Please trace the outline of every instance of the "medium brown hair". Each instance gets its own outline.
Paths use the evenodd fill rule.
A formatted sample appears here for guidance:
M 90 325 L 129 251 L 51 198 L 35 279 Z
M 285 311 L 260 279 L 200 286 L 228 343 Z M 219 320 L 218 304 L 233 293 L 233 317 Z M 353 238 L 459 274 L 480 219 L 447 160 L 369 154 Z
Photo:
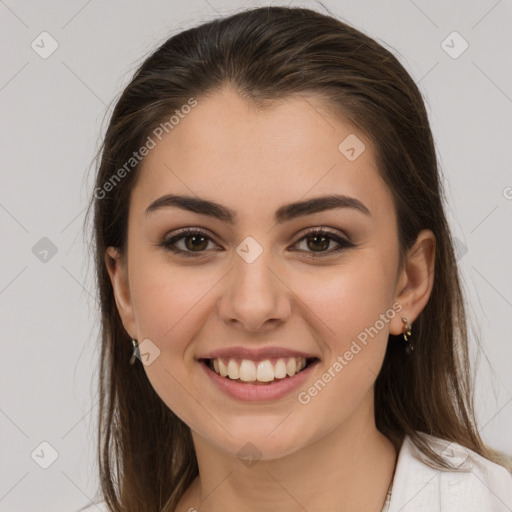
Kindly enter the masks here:
M 104 258 L 109 245 L 125 252 L 130 195 L 142 166 L 138 163 L 105 193 L 105 185 L 144 143 L 155 128 L 194 97 L 199 102 L 229 84 L 241 97 L 261 107 L 297 94 L 313 94 L 329 104 L 331 109 L 366 134 L 375 149 L 379 172 L 391 191 L 396 211 L 401 269 L 406 254 L 422 229 L 431 229 L 436 237 L 435 278 L 430 300 L 414 323 L 412 341 L 415 346 L 412 358 L 405 353 L 402 337 L 390 335 L 383 365 L 375 384 L 375 415 L 377 428 L 398 447 L 406 434 L 434 465 L 448 467 L 419 434 L 426 433 L 460 444 L 497 463 L 496 455 L 483 444 L 475 425 L 467 340 L 466 316 L 453 242 L 443 208 L 444 195 L 428 118 L 419 88 L 395 56 L 367 35 L 331 16 L 302 8 L 266 7 L 244 11 L 191 28 L 171 37 L 144 61 L 118 100 L 103 141 L 94 194 L 89 210 L 94 209 L 94 250 L 101 315 L 101 341 L 99 387 L 98 455 L 102 497 L 114 512 L 172 511 L 199 470 L 189 428 L 164 404 L 151 385 L 141 364 L 128 365 L 133 346 L 119 316 Z

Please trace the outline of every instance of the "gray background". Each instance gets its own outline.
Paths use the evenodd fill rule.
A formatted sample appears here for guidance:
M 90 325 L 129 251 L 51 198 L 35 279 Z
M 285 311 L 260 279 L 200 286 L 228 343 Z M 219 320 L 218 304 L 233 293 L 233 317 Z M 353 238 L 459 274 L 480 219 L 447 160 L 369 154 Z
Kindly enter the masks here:
M 3 51 L 0 69 L 1 153 L 0 225 L 1 229 L 0 301 L 2 349 L 0 380 L 0 511 L 72 511 L 88 502 L 96 490 L 95 431 L 97 336 L 93 276 L 81 234 L 87 199 L 92 187 L 88 173 L 103 130 L 110 105 L 148 51 L 181 29 L 247 7 L 270 4 L 221 0 L 158 1 L 132 2 L 89 0 L 43 2 L 0 0 L 0 35 Z M 511 228 L 512 213 L 511 136 L 512 93 L 511 50 L 512 2 L 508 0 L 456 1 L 427 0 L 368 1 L 324 1 L 333 13 L 391 48 L 418 83 L 426 99 L 448 195 L 448 216 L 456 237 L 471 321 L 476 331 L 471 335 L 472 353 L 476 357 L 475 333 L 483 340 L 477 383 L 477 409 L 481 433 L 487 443 L 512 455 L 512 342 L 509 321 L 512 313 Z M 38 35 L 46 30 L 58 44 L 57 50 L 45 60 L 30 46 L 34 40 L 39 52 L 51 50 L 50 40 Z M 449 35 L 456 30 L 470 46 L 455 59 L 463 42 Z M 314 2 L 291 2 L 323 11 Z M 51 462 L 52 449 L 59 455 L 47 469 L 40 467 Z

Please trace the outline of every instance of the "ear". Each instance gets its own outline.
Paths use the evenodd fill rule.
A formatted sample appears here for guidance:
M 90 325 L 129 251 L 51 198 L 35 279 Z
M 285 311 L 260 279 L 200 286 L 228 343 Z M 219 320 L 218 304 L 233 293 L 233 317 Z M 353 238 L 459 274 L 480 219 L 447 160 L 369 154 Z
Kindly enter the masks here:
M 137 331 L 130 291 L 128 277 L 128 271 L 126 261 L 122 254 L 115 247 L 109 247 L 105 254 L 105 261 L 112 285 L 117 308 L 124 327 L 127 332 L 131 337 L 136 339 Z
M 434 233 L 430 230 L 422 230 L 419 234 L 415 243 L 408 252 L 406 259 L 398 277 L 395 297 L 394 300 L 400 302 L 403 308 L 390 322 L 390 333 L 396 335 L 402 334 L 404 329 L 404 324 L 400 317 L 407 317 L 408 323 L 412 325 L 427 303 L 430 297 L 434 282 L 435 255 L 436 249 L 436 239 Z

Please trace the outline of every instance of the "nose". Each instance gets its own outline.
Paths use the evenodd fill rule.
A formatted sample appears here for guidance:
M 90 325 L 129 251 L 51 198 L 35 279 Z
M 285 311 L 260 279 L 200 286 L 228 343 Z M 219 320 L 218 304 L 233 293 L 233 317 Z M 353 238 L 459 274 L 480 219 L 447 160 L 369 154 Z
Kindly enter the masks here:
M 249 263 L 237 255 L 234 262 L 233 266 L 224 280 L 224 287 L 218 303 L 218 313 L 223 321 L 233 327 L 253 332 L 260 332 L 276 328 L 287 320 L 291 314 L 290 291 L 279 272 L 272 268 L 265 251 L 254 261 Z

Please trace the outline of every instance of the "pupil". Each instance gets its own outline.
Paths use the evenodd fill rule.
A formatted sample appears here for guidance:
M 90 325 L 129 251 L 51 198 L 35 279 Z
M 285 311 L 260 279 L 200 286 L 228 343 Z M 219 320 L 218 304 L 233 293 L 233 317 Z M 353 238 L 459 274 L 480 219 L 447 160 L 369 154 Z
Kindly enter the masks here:
M 323 236 L 314 236 L 310 237 L 310 240 L 314 240 L 323 239 L 324 241 L 323 245 L 322 243 L 320 249 L 325 249 L 328 247 L 329 243 L 330 240 L 325 236 L 321 235 Z M 309 244 L 310 248 L 315 248 L 310 245 L 312 244 Z
M 193 235 L 188 237 L 187 236 L 188 242 L 192 240 L 196 241 L 199 239 L 201 239 L 204 245 L 205 237 L 201 235 Z M 201 245 L 195 245 L 195 243 L 191 243 L 187 243 L 187 248 L 192 250 L 197 249 L 201 249 L 206 248 Z

